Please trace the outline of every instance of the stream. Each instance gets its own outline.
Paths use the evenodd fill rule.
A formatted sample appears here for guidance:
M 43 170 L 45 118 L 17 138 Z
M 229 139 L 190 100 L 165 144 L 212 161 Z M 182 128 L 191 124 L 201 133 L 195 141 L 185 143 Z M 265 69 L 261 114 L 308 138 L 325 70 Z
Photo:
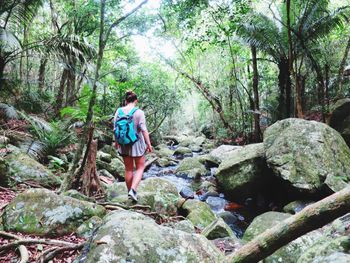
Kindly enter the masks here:
M 238 205 L 226 199 L 223 193 L 209 194 L 200 189 L 201 182 L 208 181 L 216 185 L 215 173 L 217 168 L 210 168 L 210 170 L 206 176 L 202 177 L 200 182 L 191 178 L 176 175 L 175 171 L 178 165 L 176 165 L 165 167 L 160 167 L 154 164 L 143 174 L 143 179 L 154 177 L 159 177 L 169 181 L 175 185 L 180 193 L 182 191 L 193 192 L 194 199 L 197 199 L 207 203 L 215 215 L 222 218 L 230 227 L 238 238 L 242 238 L 245 230 L 253 218 L 252 212 L 244 207 L 232 208 L 232 206 L 236 206 Z M 193 157 L 201 154 L 193 153 Z M 182 158 L 176 157 L 180 162 Z

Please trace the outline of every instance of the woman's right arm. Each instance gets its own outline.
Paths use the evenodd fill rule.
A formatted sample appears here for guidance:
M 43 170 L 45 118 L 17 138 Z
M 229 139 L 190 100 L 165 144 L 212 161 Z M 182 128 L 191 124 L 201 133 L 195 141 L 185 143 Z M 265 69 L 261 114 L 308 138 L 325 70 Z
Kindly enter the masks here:
M 145 149 L 149 152 L 152 152 L 153 150 L 152 151 L 152 146 L 150 140 L 149 134 L 147 130 L 143 130 L 142 133 L 145 140 L 146 146 L 147 144 L 147 149 Z

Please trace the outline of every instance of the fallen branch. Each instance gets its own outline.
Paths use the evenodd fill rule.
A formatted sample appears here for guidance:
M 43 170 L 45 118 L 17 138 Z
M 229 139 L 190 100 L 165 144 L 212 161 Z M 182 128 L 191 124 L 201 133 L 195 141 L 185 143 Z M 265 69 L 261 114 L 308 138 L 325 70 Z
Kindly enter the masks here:
M 346 187 L 346 188 L 323 199 L 305 208 L 300 212 L 288 218 L 279 224 L 256 237 L 238 250 L 234 254 L 229 256 L 227 262 L 238 263 L 258 262 L 259 261 L 274 253 L 278 249 L 299 237 L 311 231 L 319 228 L 331 222 L 337 218 L 345 214 L 350 212 L 350 187 Z
M 52 259 L 57 255 L 65 251 L 77 250 L 83 248 L 86 243 L 87 242 L 83 242 L 81 243 L 72 245 L 74 246 L 69 246 L 61 247 L 53 249 L 49 249 L 42 254 L 40 258 L 40 262 L 44 263 L 48 262 Z

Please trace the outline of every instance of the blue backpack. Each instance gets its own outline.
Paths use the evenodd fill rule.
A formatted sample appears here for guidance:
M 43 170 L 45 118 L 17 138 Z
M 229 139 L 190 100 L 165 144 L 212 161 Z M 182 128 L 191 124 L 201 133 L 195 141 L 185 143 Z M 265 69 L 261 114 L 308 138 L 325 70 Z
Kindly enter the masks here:
M 131 145 L 135 143 L 138 139 L 138 136 L 134 128 L 134 123 L 133 116 L 134 112 L 139 108 L 134 107 L 127 115 L 123 112 L 121 108 L 120 107 L 117 111 L 118 113 L 118 117 L 114 125 L 115 130 L 114 130 L 116 141 L 117 139 L 118 144 L 123 145 Z

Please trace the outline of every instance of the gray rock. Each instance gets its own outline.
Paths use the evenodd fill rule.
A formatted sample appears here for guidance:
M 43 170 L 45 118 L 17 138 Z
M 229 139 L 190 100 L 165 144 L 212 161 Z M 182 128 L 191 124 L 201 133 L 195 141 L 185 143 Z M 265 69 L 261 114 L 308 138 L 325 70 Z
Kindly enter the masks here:
M 208 204 L 205 203 L 195 199 L 192 199 L 188 200 L 183 204 L 181 208 L 186 211 L 187 215 L 186 218 L 192 222 L 194 226 L 200 229 L 203 229 L 214 221 L 216 218 L 215 214 L 213 213 Z
M 163 226 L 171 227 L 172 228 L 189 233 L 195 233 L 195 229 L 193 224 L 188 220 L 181 220 L 183 221 L 175 222 L 171 222 L 163 224 Z
M 174 151 L 169 149 L 169 147 L 168 146 L 164 144 L 161 144 L 157 146 L 155 152 L 160 158 L 164 158 L 172 156 L 174 153 Z
M 189 147 L 192 152 L 198 153 L 202 151 L 202 148 L 200 146 L 196 145 L 190 145 Z
M 76 232 L 79 237 L 89 238 L 93 233 L 93 232 L 96 228 L 102 224 L 102 220 L 101 218 L 97 216 L 94 216 L 87 220 L 77 228 Z
M 212 156 L 215 158 L 220 159 L 218 160 L 223 161 L 228 155 L 228 154 L 241 148 L 243 148 L 240 146 L 226 145 L 222 145 L 217 148 L 211 151 L 210 154 Z
M 125 175 L 125 166 L 123 162 L 123 161 L 118 158 L 113 158 L 110 163 L 105 162 L 100 160 L 96 160 L 96 164 L 98 169 L 104 169 L 108 171 L 111 174 L 116 177 L 118 177 L 122 179 L 124 179 Z
M 224 208 L 226 204 L 226 200 L 217 196 L 208 196 L 206 199 L 206 203 L 210 206 L 213 211 L 217 213 L 220 212 L 224 211 Z
M 350 98 L 346 98 L 337 101 L 333 104 L 330 107 L 331 114 L 330 115 L 328 122 L 329 125 L 336 130 L 342 135 L 346 142 L 349 147 L 350 145 Z
M 201 176 L 205 176 L 207 173 L 207 171 L 205 167 L 199 160 L 197 157 L 193 157 L 191 158 L 187 158 L 182 160 L 179 165 L 176 169 L 176 174 L 180 176 L 183 175 L 185 175 L 190 178 L 200 178 Z
M 321 231 L 316 230 L 302 236 L 291 242 L 285 246 L 279 249 L 272 255 L 264 259 L 264 262 L 269 263 L 282 262 L 291 263 L 295 263 L 298 258 L 313 244 L 319 239 L 322 235 Z M 284 220 L 290 217 L 291 215 L 277 212 L 267 212 L 255 218 L 249 226 L 246 231 L 243 237 L 243 241 L 250 241 L 250 240 Z
M 5 182 L 9 183 L 14 181 L 17 182 L 24 182 L 28 181 L 35 182 L 45 187 L 52 187 L 57 186 L 61 184 L 61 179 L 57 176 L 54 175 L 51 171 L 41 164 L 24 153 L 20 153 L 18 148 L 18 151 L 15 151 L 8 155 L 3 159 L 6 164 L 7 170 L 0 173 L 0 182 Z
M 195 194 L 193 190 L 190 188 L 185 186 L 185 187 L 182 188 L 180 192 L 181 197 L 188 199 L 192 199 L 194 198 L 194 194 Z
M 103 152 L 104 151 L 98 151 L 97 154 L 97 159 L 98 159 L 107 163 L 110 163 L 112 158 L 111 154 Z
M 142 181 L 141 182 L 137 190 L 138 198 L 138 204 L 145 205 L 149 205 L 153 211 L 163 215 L 176 215 L 177 211 L 176 204 L 180 197 L 177 189 L 175 185 L 164 179 L 160 178 L 153 177 Z M 106 193 L 108 201 L 120 203 L 128 205 L 132 204 L 128 198 L 126 184 L 122 182 L 123 183 L 115 183 L 107 188 Z
M 77 191 L 77 190 L 72 189 L 67 191 L 63 193 L 62 194 L 62 195 L 71 197 L 82 201 L 86 201 L 90 202 L 94 200 L 93 199 Z
M 106 211 L 103 207 L 89 202 L 83 201 L 67 196 L 58 195 L 51 191 L 44 189 L 32 189 L 18 195 L 11 201 L 5 209 L 2 218 L 5 231 L 12 231 L 30 234 L 45 235 L 59 235 L 69 233 L 76 230 L 84 221 L 94 216 L 103 216 Z
M 192 152 L 190 148 L 179 146 L 179 147 L 175 149 L 174 154 L 175 155 L 186 156 L 184 157 L 192 156 Z
M 156 224 L 152 219 L 141 214 L 129 211 L 116 211 L 109 214 L 105 219 L 103 224 L 98 230 L 94 238 L 91 243 L 91 248 L 86 257 L 86 263 L 119 262 L 223 262 L 224 258 L 222 253 L 209 241 L 203 236 L 196 234 L 191 234 Z M 96 241 L 102 241 L 102 244 L 96 244 Z
M 287 213 L 294 214 L 299 212 L 307 206 L 315 202 L 311 201 L 299 200 L 297 200 L 290 203 L 283 207 L 283 211 Z
M 9 138 L 4 136 L 0 136 L 0 146 L 1 144 L 5 145 L 9 143 L 10 141 L 10 139 Z
M 225 222 L 222 218 L 218 218 L 214 221 L 204 229 L 203 230 L 201 234 L 203 235 L 210 240 L 227 237 L 235 237 L 234 233 L 233 232 L 230 228 Z
M 350 150 L 339 133 L 325 124 L 317 122 L 290 118 L 278 122 L 267 128 L 264 134 L 264 144 L 266 151 L 267 162 L 276 174 L 285 180 L 290 182 L 293 187 L 302 191 L 313 193 L 320 189 L 325 184 L 334 191 L 338 191 L 347 186 L 350 175 Z
M 248 145 L 232 152 L 228 156 L 220 165 L 217 171 L 216 175 L 218 186 L 223 191 L 225 195 L 235 198 L 243 199 L 247 197 L 247 194 L 254 193 L 267 182 L 267 175 L 264 173 L 267 169 L 264 157 L 264 147 L 262 143 L 254 144 Z

